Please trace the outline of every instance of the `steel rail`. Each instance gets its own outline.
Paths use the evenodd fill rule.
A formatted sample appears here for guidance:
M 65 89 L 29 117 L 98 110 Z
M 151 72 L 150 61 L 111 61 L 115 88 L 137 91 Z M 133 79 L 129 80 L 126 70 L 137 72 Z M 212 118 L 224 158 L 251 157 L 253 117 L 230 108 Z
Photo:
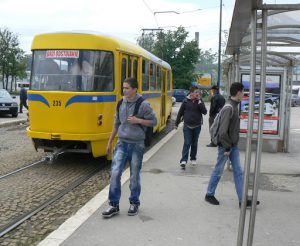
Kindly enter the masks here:
M 24 170 L 32 167 L 36 165 L 41 164 L 47 161 L 46 160 L 46 159 L 43 158 L 43 159 L 36 162 L 30 164 L 21 168 L 20 168 L 8 173 L 1 176 L 0 175 L 0 180 L 7 177 L 17 173 Z

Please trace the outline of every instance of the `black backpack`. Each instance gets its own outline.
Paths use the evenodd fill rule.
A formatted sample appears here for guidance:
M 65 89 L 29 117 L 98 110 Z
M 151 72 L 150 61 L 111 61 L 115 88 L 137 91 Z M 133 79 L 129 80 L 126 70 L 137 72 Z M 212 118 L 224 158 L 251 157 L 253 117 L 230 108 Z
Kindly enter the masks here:
M 144 143 L 146 147 L 150 146 L 152 141 L 153 135 L 153 127 L 145 126 L 140 125 L 142 124 L 138 124 L 145 132 L 145 138 Z M 139 97 L 136 102 L 135 104 L 134 113 L 133 111 L 133 116 L 137 115 L 138 112 L 141 105 L 144 100 L 142 97 Z M 119 113 L 120 105 L 121 105 L 123 101 L 123 97 L 120 101 L 119 99 L 116 110 L 119 118 Z M 146 131 L 145 129 L 146 127 Z

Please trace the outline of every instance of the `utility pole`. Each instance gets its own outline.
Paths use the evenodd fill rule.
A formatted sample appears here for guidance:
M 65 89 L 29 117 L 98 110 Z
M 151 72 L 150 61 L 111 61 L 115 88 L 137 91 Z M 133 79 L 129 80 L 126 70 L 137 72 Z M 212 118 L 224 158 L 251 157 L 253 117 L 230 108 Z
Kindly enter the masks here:
M 218 57 L 218 73 L 217 82 L 217 86 L 220 87 L 221 75 L 221 43 L 222 27 L 222 0 L 220 0 L 220 12 L 219 29 L 219 40 Z

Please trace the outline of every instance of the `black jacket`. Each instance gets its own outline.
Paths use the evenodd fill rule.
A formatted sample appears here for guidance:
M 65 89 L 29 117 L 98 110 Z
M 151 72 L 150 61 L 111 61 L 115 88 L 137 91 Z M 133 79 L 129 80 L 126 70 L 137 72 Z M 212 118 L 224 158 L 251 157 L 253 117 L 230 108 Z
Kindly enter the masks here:
M 176 118 L 175 126 L 178 126 L 181 121 L 183 116 L 184 124 L 190 127 L 194 127 L 201 126 L 203 122 L 203 119 L 202 114 L 206 115 L 207 114 L 207 110 L 204 103 L 203 103 L 201 99 L 200 100 L 196 100 L 193 102 L 188 96 L 182 103 L 177 115 L 177 120 Z
M 209 114 L 210 117 L 215 117 L 223 106 L 224 106 L 225 102 L 225 100 L 223 96 L 218 93 L 220 92 L 216 92 L 216 94 L 212 97 L 210 101 L 211 101 L 210 109 Z

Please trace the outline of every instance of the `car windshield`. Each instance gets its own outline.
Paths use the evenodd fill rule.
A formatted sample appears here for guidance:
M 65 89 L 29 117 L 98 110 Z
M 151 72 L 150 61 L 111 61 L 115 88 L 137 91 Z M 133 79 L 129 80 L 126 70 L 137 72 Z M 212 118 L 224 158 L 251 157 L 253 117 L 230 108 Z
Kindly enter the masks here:
M 0 96 L 1 98 L 5 98 L 10 97 L 10 95 L 7 91 L 3 90 L 0 90 Z

